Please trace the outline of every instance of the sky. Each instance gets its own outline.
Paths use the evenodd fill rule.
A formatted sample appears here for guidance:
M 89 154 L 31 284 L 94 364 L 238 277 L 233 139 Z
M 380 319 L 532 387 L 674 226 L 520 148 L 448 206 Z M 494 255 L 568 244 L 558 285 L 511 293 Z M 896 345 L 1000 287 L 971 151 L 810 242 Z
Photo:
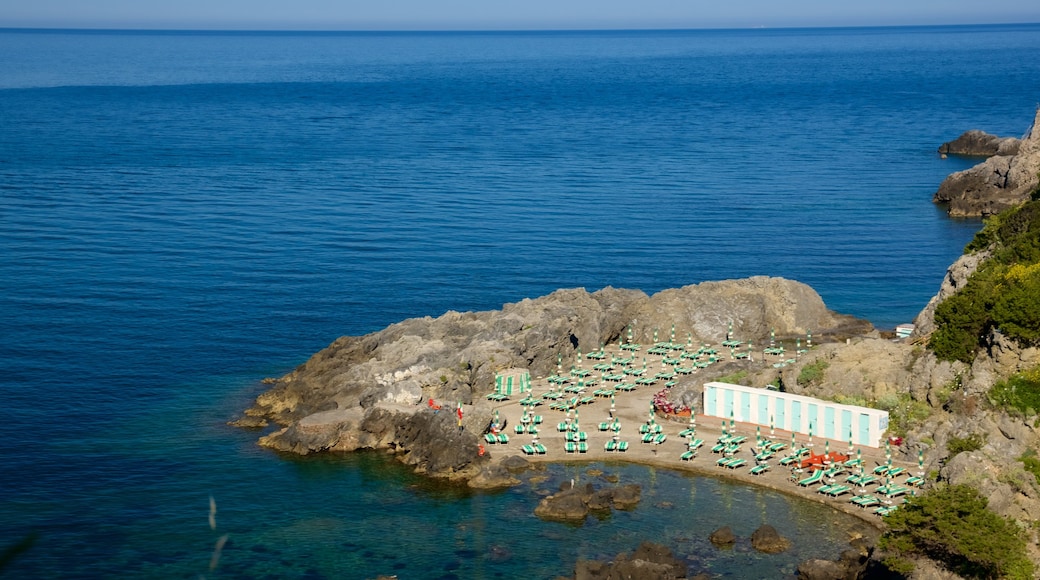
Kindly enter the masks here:
M 724 3 L 717 0 L 380 0 L 195 0 L 160 1 L 148 0 L 3 0 L 0 4 L 0 28 L 136 28 L 161 29 L 348 30 L 484 30 L 803 27 L 1029 23 L 1040 22 L 1040 3 L 1035 0 L 732 0 Z

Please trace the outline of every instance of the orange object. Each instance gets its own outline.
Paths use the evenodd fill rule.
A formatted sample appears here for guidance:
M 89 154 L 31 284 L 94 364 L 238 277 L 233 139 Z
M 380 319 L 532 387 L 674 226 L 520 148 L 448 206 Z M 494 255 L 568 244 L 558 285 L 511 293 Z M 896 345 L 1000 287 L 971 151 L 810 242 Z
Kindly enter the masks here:
M 483 456 L 485 455 L 485 448 L 483 444 L 478 444 L 478 455 L 482 457 Z

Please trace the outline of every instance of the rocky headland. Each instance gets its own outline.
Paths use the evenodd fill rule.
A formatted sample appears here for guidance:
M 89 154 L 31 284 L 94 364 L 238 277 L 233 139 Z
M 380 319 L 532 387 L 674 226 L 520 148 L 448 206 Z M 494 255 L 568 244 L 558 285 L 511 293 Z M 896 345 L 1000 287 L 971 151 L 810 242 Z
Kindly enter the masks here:
M 928 345 L 939 324 L 935 309 L 967 286 L 974 273 L 986 268 L 999 248 L 993 244 L 960 257 L 948 270 L 938 293 L 916 318 L 914 335 L 898 341 L 861 320 L 830 311 L 812 288 L 795 281 L 765 277 L 702 283 L 648 295 L 640 291 L 610 288 L 594 291 L 566 289 L 485 312 L 449 312 L 441 316 L 406 320 L 369 335 L 340 338 L 286 376 L 268 380 L 270 386 L 234 425 L 265 430 L 259 441 L 265 447 L 298 454 L 366 449 L 386 450 L 424 474 L 468 482 L 470 486 L 488 488 L 517 484 L 515 472 L 526 469 L 529 461 L 560 460 L 571 456 L 517 457 L 516 448 L 482 445 L 497 409 L 516 420 L 519 410 L 487 401 L 497 371 L 522 367 L 541 380 L 591 351 L 628 340 L 629 333 L 645 344 L 660 340 L 718 344 L 730 333 L 762 347 L 772 339 L 791 342 L 812 332 L 813 346 L 791 363 L 778 366 L 723 356 L 719 363 L 676 381 L 667 394 L 672 404 L 698 405 L 704 382 L 738 376 L 741 384 L 782 390 L 845 403 L 885 408 L 893 418 L 889 429 L 904 439 L 893 449 L 895 460 L 912 465 L 923 455 L 929 483 L 966 484 L 979 490 L 993 512 L 1017 522 L 1027 537 L 1030 558 L 1040 562 L 1036 522 L 1040 521 L 1040 484 L 1021 458 L 1035 456 L 1040 447 L 1040 422 L 1035 414 L 1016 412 L 991 401 L 991 389 L 1009 377 L 1040 368 L 1040 347 L 1008 338 L 996 327 L 987 328 L 971 360 L 940 360 Z M 950 203 L 951 215 L 981 215 L 1024 204 L 1037 189 L 1040 172 L 1040 131 L 1036 121 L 1014 156 L 1003 144 L 981 165 L 946 180 L 935 200 Z M 581 517 L 591 509 L 619 508 L 639 492 L 583 489 L 557 493 L 554 518 Z M 865 563 L 870 546 L 832 562 L 805 563 L 802 578 L 855 577 L 879 562 Z M 645 418 L 650 397 L 641 395 L 616 411 L 629 425 Z M 627 459 L 685 469 L 674 457 L 665 461 L 647 447 Z M 669 575 L 669 554 L 618 561 L 636 569 L 649 561 Z M 610 564 L 583 564 L 579 577 L 614 577 Z M 953 577 L 938 564 L 922 560 L 916 577 Z M 726 476 L 781 489 L 770 476 L 757 478 L 732 472 Z M 459 429 L 456 407 L 464 410 Z
M 933 197 L 933 202 L 947 204 L 950 217 L 972 217 L 993 215 L 1025 202 L 1040 180 L 1040 109 L 1038 109 L 1036 119 L 1025 137 L 1021 140 L 1003 139 L 977 131 L 970 131 L 954 141 L 943 145 L 939 152 L 989 156 L 986 160 L 969 169 L 953 173 L 944 180 Z

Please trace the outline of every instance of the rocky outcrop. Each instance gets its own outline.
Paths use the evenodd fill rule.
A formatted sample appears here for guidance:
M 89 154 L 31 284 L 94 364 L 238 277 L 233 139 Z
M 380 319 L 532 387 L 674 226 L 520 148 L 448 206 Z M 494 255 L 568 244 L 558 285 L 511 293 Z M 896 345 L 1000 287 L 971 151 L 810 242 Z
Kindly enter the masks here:
M 641 496 L 641 487 L 635 484 L 607 488 L 598 490 L 591 484 L 568 487 L 556 494 L 545 497 L 539 503 L 534 512 L 537 517 L 553 521 L 583 522 L 591 512 L 619 509 L 624 510 L 631 509 L 637 505 Z
M 667 547 L 644 541 L 632 554 L 620 554 L 610 562 L 579 560 L 576 565 L 574 580 L 638 579 L 643 580 L 669 580 L 687 578 L 687 565 L 675 556 Z
M 673 326 L 684 334 L 675 339 L 719 343 L 731 325 L 738 336 L 764 339 L 773 328 L 779 334 L 803 333 L 809 328 L 820 337 L 829 332 L 872 330 L 869 323 L 828 311 L 817 293 L 805 284 L 779 278 L 758 277 L 706 283 L 662 291 L 650 297 L 640 291 L 609 288 L 590 293 L 582 289 L 560 290 L 544 297 L 506 305 L 499 311 L 458 313 L 406 320 L 364 337 L 341 337 L 292 372 L 276 380 L 236 424 L 251 428 L 274 422 L 283 428 L 259 439 L 262 445 L 293 453 L 387 449 L 424 474 L 471 480 L 481 473 L 478 438 L 491 422 L 491 408 L 482 397 L 492 390 L 495 372 L 511 367 L 527 368 L 533 376 L 546 376 L 556 369 L 558 357 L 571 361 L 581 349 L 586 352 L 625 338 L 630 330 L 636 341 L 648 342 L 656 332 L 662 340 L 669 337 Z M 507 480 L 501 474 L 485 473 L 474 485 L 496 485 Z M 462 404 L 464 429 L 460 433 L 452 410 Z
M 1003 155 L 1008 156 L 1017 154 L 1019 150 L 1020 140 L 1012 137 L 1003 138 L 978 130 L 969 130 L 954 140 L 944 143 L 939 147 L 938 152 L 944 155 L 951 154 L 955 155 L 987 157 L 995 155 Z
M 736 542 L 736 537 L 732 530 L 729 526 L 724 526 L 717 529 L 709 535 L 709 541 L 714 545 L 721 548 L 732 547 Z
M 990 252 L 986 250 L 962 255 L 949 267 L 937 294 L 931 298 L 926 306 L 914 321 L 914 335 L 919 337 L 930 335 L 935 329 L 934 315 L 936 306 L 944 300 L 966 285 L 969 278 L 976 271 L 980 264 L 990 256 Z
M 780 535 L 778 531 L 771 525 L 764 524 L 753 532 L 751 538 L 751 544 L 754 549 L 763 553 L 776 554 L 788 550 L 791 546 L 790 540 Z
M 1017 153 L 996 155 L 967 170 L 954 173 L 945 179 L 933 197 L 933 202 L 949 204 L 948 214 L 954 217 L 988 216 L 1018 205 L 1027 200 L 1040 181 L 1040 123 L 1040 108 L 1028 134 L 1021 140 Z

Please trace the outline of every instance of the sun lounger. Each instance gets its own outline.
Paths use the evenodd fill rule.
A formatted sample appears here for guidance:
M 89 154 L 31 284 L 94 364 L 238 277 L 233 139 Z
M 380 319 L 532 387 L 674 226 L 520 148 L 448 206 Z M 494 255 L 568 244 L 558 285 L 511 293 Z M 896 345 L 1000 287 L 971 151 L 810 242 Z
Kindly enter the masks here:
M 778 453 L 787 447 L 786 443 L 779 442 L 769 445 L 769 450 L 774 453 Z
M 588 444 L 584 442 L 580 442 L 579 444 L 578 442 L 578 449 L 579 453 L 586 453 L 588 450 Z
M 656 379 L 649 377 L 643 377 L 636 380 L 636 384 L 641 385 L 652 385 L 656 383 Z
M 654 443 L 660 444 L 667 440 L 667 435 L 662 433 L 658 433 L 653 439 Z
M 890 467 L 886 464 L 882 464 L 875 467 L 872 473 L 875 475 L 884 476 Z
M 720 467 L 724 467 L 728 465 L 729 463 L 735 459 L 736 458 L 724 457 L 717 460 L 716 461 L 716 465 Z
M 557 426 L 557 430 L 560 432 L 564 432 L 569 431 L 570 427 L 569 423 L 564 422 L 560 422 Z
M 918 486 L 922 485 L 925 481 L 923 477 L 916 476 L 912 476 L 907 478 L 905 484 L 909 486 Z
M 824 493 L 832 497 L 837 497 L 845 493 L 848 493 L 851 489 L 851 487 L 846 485 L 840 484 L 834 484 L 829 487 Z
M 713 454 L 714 453 L 722 453 L 727 447 L 728 446 L 724 443 L 717 443 L 717 444 L 713 446 L 711 450 Z
M 500 444 L 506 444 L 509 442 L 509 438 L 507 434 L 503 433 L 499 433 L 497 437 L 499 445 Z
M 894 478 L 903 473 L 906 469 L 902 467 L 891 467 L 886 474 L 886 476 Z
M 735 458 L 725 466 L 730 469 L 735 469 L 743 466 L 747 464 L 747 460 L 743 458 Z
M 608 422 L 602 422 L 598 424 L 598 430 L 601 431 L 608 431 L 613 423 L 610 421 L 606 421 Z
M 502 394 L 496 393 L 491 393 L 486 396 L 486 399 L 491 401 L 500 402 L 508 400 L 508 396 Z
M 525 454 L 529 455 L 533 455 L 537 452 L 536 451 L 535 447 L 531 445 L 524 445 L 520 448 Z
M 573 442 L 569 441 L 568 440 L 565 444 L 565 451 L 568 453 L 573 453 L 577 451 L 577 444 Z
M 526 426 L 522 424 L 519 424 L 515 425 L 514 430 L 515 434 L 524 434 L 526 431 Z
M 615 452 L 619 443 L 612 440 L 608 440 L 604 446 L 604 450 L 610 452 Z
M 537 444 L 533 446 L 535 447 L 535 449 L 538 454 L 545 454 L 547 450 L 544 444 Z
M 823 480 L 823 470 L 816 470 L 808 477 L 799 481 L 798 480 L 798 485 L 805 487 L 818 483 Z
M 788 466 L 795 462 L 799 460 L 799 458 L 793 455 L 789 455 L 781 459 L 779 462 L 781 466 Z
M 583 431 L 573 432 L 567 435 L 567 440 L 574 442 L 581 442 L 587 440 L 587 433 Z
M 623 452 L 627 451 L 628 447 L 628 442 L 626 441 L 620 441 L 618 444 L 618 451 Z
M 890 514 L 897 509 L 897 506 L 883 506 L 875 509 L 874 513 L 882 517 L 886 516 Z
M 695 450 L 699 448 L 705 443 L 702 439 L 694 439 L 689 442 L 688 449 Z
M 756 461 L 760 462 L 769 460 L 773 455 L 773 453 L 769 451 L 765 451 L 760 453 L 755 456 Z
M 759 475 L 764 473 L 770 469 L 770 465 L 767 463 L 763 463 L 751 468 L 750 473 L 753 475 Z
M 859 496 L 855 496 L 849 502 L 859 507 L 864 508 L 880 504 L 880 499 L 873 495 L 863 495 Z
M 687 451 L 683 453 L 679 458 L 683 461 L 689 461 L 696 457 L 696 455 L 695 451 L 690 450 L 692 451 Z
M 643 443 L 649 443 L 653 442 L 655 435 L 656 434 L 648 432 L 643 435 L 641 439 Z
M 489 444 L 496 444 L 498 441 L 496 436 L 490 433 L 488 433 L 484 435 L 484 437 L 485 441 Z

